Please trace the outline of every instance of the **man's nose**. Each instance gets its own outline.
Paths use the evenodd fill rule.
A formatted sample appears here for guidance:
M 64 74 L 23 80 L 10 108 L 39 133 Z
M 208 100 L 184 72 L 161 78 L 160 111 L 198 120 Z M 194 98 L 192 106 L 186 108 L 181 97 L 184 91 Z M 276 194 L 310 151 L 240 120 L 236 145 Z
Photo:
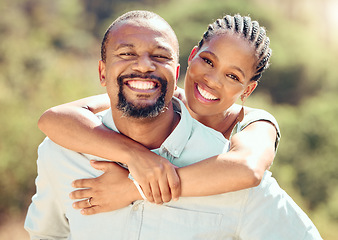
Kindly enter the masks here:
M 136 61 L 133 65 L 133 70 L 138 71 L 144 73 L 148 72 L 152 72 L 156 70 L 156 67 L 153 61 L 149 55 L 148 54 L 144 54 L 146 55 L 139 56 Z

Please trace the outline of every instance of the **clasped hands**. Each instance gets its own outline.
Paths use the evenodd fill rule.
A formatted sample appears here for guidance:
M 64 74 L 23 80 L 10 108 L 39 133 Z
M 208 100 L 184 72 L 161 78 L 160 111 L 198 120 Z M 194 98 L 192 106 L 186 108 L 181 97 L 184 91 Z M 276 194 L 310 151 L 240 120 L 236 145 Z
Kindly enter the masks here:
M 72 184 L 73 187 L 78 189 L 70 193 L 70 198 L 75 200 L 84 199 L 73 203 L 74 209 L 81 209 L 81 214 L 85 215 L 89 215 L 116 210 L 127 206 L 137 200 L 142 200 L 141 196 L 134 184 L 128 177 L 129 171 L 132 175 L 141 187 L 148 201 L 153 203 L 160 204 L 178 199 L 181 191 L 179 178 L 176 171 L 176 167 L 170 163 L 167 159 L 160 157 L 155 161 L 147 161 L 147 164 L 135 161 L 137 164 L 129 164 L 127 170 L 113 162 L 91 160 L 90 163 L 93 168 L 103 171 L 102 175 L 96 178 L 75 180 Z

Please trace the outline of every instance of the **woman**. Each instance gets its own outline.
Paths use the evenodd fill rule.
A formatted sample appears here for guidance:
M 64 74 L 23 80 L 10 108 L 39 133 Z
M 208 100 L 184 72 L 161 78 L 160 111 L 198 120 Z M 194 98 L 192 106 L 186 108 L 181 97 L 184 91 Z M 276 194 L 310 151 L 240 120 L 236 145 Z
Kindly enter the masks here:
M 250 17 L 228 16 L 217 20 L 209 26 L 198 46 L 194 47 L 189 57 L 185 83 L 186 105 L 191 115 L 203 124 L 220 132 L 230 141 L 230 151 L 186 167 L 177 169 L 167 160 L 157 155 L 135 142 L 105 128 L 93 114 L 109 107 L 109 101 L 107 95 L 102 95 L 80 100 L 52 108 L 46 111 L 39 120 L 39 126 L 42 131 L 58 144 L 76 151 L 92 154 L 114 161 L 126 164 L 131 174 L 139 183 L 147 199 L 152 202 L 159 203 L 167 202 L 180 196 L 202 196 L 223 193 L 257 186 L 262 178 L 265 170 L 269 168 L 272 163 L 279 138 L 278 126 L 274 118 L 269 114 L 262 110 L 248 108 L 235 104 L 239 97 L 242 101 L 243 105 L 246 98 L 253 92 L 262 73 L 267 68 L 271 52 L 269 41 L 264 29 L 255 21 L 251 21 Z M 93 162 L 92 166 L 106 172 L 97 179 L 78 180 L 74 182 L 74 187 L 87 188 L 75 191 L 71 194 L 72 199 L 90 198 L 75 203 L 74 208 L 83 208 L 82 214 L 90 214 L 117 209 L 116 205 L 112 206 L 109 196 L 110 192 L 107 186 L 109 181 L 118 181 L 116 172 L 122 171 L 116 164 L 100 162 Z M 120 207 L 129 203 L 124 202 Z

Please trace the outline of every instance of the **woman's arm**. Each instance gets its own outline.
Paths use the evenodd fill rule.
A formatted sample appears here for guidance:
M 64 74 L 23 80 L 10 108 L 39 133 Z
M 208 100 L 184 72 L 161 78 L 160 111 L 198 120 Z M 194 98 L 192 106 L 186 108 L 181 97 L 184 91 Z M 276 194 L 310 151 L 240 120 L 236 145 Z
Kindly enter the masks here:
M 179 169 L 178 173 L 181 179 L 182 185 L 182 196 L 202 196 L 228 192 L 256 186 L 259 184 L 264 172 L 271 164 L 275 155 L 274 148 L 276 136 L 276 130 L 272 124 L 266 121 L 257 121 L 246 127 L 243 131 L 236 134 L 231 138 L 231 148 L 229 152 L 210 158 L 198 163 Z M 105 128 L 101 123 L 88 109 L 95 112 L 98 107 L 89 106 L 88 100 L 93 99 L 84 99 L 49 109 L 41 118 L 39 122 L 39 126 L 51 139 L 64 146 L 80 152 L 84 152 L 96 155 L 105 158 L 126 163 L 130 167 L 130 171 L 139 182 L 143 189 L 147 197 L 151 195 L 151 191 L 147 189 L 148 184 L 141 180 L 137 174 L 145 168 L 151 175 L 155 165 L 160 160 L 149 163 L 140 156 L 148 156 L 146 160 L 160 158 L 160 157 L 129 139 Z M 159 180 L 163 176 L 163 172 L 157 171 Z M 135 170 L 136 174 L 133 173 L 132 163 L 136 164 Z M 117 142 L 113 139 L 122 139 Z M 135 159 L 135 157 L 140 158 L 142 160 Z M 103 101 L 100 98 L 97 102 Z M 74 125 L 74 127 L 69 127 L 69 125 Z M 111 156 L 119 156 L 114 158 Z M 136 154 L 140 152 L 143 154 Z
M 58 144 L 69 149 L 98 156 L 110 160 L 127 164 L 130 172 L 142 187 L 149 201 L 158 203 L 167 202 L 172 199 L 177 199 L 180 194 L 180 183 L 174 166 L 166 159 L 150 151 L 146 148 L 132 140 L 105 127 L 97 117 L 92 113 L 97 113 L 110 107 L 109 97 L 104 94 L 79 100 L 54 107 L 46 111 L 40 118 L 38 122 L 39 129 L 43 132 L 52 140 Z
M 265 172 L 272 164 L 275 154 L 276 129 L 273 124 L 267 121 L 257 121 L 252 123 L 240 132 L 234 135 L 230 140 L 230 148 L 229 152 L 218 155 L 197 163 L 178 169 L 177 171 L 181 180 L 181 186 L 182 192 L 181 196 L 203 196 L 217 194 L 239 190 L 257 186 L 260 182 Z
M 257 186 L 260 182 L 264 174 L 265 170 L 269 168 L 274 158 L 275 154 L 276 128 L 269 122 L 265 121 L 257 121 L 249 125 L 242 131 L 234 135 L 231 139 L 231 148 L 229 152 L 221 154 L 182 168 L 177 169 L 179 175 L 181 180 L 182 196 L 188 197 L 214 195 L 248 188 Z M 71 199 L 82 199 L 92 197 L 95 206 L 90 207 L 86 199 L 74 203 L 74 208 L 78 209 L 82 209 L 82 214 L 89 215 L 115 210 L 128 205 L 134 201 L 142 199 L 136 188 L 128 178 L 126 172 L 124 177 L 117 177 L 116 172 L 122 171 L 120 167 L 115 164 L 106 162 L 91 162 L 92 166 L 105 172 L 100 177 L 92 179 L 82 179 L 74 181 L 74 187 L 79 189 L 72 192 Z M 125 194 L 125 188 L 120 186 L 130 186 L 127 194 Z M 115 199 L 111 202 L 109 199 Z

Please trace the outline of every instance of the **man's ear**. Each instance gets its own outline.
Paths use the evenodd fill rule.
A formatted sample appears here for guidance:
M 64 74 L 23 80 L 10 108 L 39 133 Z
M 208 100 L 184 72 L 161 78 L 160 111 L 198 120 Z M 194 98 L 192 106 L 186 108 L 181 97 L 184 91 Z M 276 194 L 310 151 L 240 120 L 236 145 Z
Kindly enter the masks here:
M 191 60 L 195 57 L 198 51 L 198 46 L 195 46 L 192 50 L 189 56 L 188 60 L 188 64 L 190 64 Z
M 178 81 L 180 73 L 180 64 L 178 64 L 176 70 L 176 83 Z
M 107 86 L 106 85 L 106 74 L 105 63 L 101 60 L 100 59 L 98 67 L 100 82 L 103 87 Z
M 178 64 L 176 68 L 176 76 L 175 87 L 175 91 L 177 88 L 177 83 L 179 78 L 180 72 L 180 64 Z

